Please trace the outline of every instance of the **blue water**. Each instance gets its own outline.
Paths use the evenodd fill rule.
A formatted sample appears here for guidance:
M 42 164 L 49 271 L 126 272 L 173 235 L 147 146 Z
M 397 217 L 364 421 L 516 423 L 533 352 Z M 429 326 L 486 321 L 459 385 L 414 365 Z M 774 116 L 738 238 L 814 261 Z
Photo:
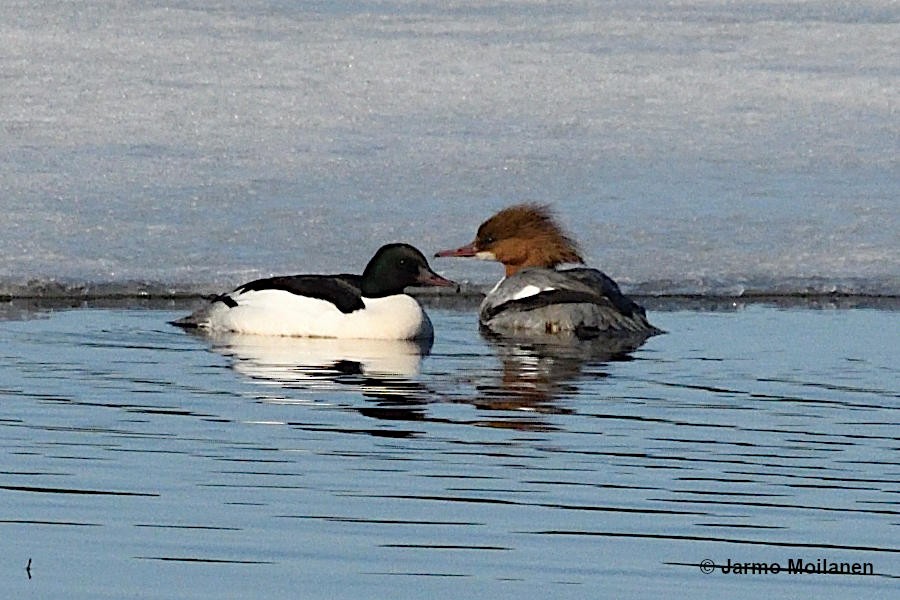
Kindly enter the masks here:
M 105 309 L 54 310 L 29 320 L 0 321 L 0 456 L 0 549 L 4 593 L 16 598 L 227 597 L 475 597 L 660 597 L 676 586 L 700 597 L 893 597 L 899 575 L 897 429 L 900 394 L 895 310 L 782 308 L 751 304 L 712 312 L 678 309 L 653 312 L 654 322 L 668 330 L 629 355 L 612 357 L 599 348 L 497 343 L 479 337 L 471 310 L 430 309 L 438 335 L 430 352 L 359 346 L 342 350 L 305 340 L 195 338 L 165 324 L 183 310 Z M 872 564 L 872 576 L 703 574 L 700 561 L 780 563 L 797 559 Z

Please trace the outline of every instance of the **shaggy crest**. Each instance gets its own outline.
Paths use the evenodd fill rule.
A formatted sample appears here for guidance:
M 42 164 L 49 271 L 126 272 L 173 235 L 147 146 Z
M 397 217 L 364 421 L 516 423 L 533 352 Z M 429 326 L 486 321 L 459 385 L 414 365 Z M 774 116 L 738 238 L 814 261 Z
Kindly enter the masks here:
M 475 242 L 477 248 L 493 252 L 507 267 L 507 275 L 511 274 L 522 268 L 530 266 L 552 268 L 564 263 L 584 263 L 577 244 L 556 221 L 548 206 L 533 204 L 519 204 L 502 210 L 487 220 L 479 227 Z

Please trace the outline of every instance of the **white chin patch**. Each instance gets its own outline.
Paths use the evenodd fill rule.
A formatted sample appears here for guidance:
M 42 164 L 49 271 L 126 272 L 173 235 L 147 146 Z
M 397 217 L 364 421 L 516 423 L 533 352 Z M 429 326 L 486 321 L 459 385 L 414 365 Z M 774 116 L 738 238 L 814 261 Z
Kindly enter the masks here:
M 492 252 L 484 251 L 480 251 L 475 254 L 475 258 L 482 260 L 487 260 L 492 261 L 496 260 L 496 256 Z

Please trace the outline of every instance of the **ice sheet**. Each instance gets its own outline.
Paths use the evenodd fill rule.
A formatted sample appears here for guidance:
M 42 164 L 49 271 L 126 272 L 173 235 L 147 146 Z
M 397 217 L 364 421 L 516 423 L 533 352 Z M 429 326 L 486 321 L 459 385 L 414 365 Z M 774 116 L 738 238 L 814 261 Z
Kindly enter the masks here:
M 505 205 L 524 200 L 549 202 L 585 248 L 586 258 L 633 290 L 650 293 L 853 292 L 900 295 L 900 118 L 900 9 L 896 2 L 568 2 L 510 2 L 7 2 L 0 4 L 0 208 L 0 293 L 21 293 L 59 284 L 68 289 L 214 289 L 265 274 L 359 270 L 380 244 L 403 239 L 429 252 L 470 241 L 479 222 Z M 435 268 L 452 278 L 490 284 L 502 273 L 495 265 L 437 258 Z

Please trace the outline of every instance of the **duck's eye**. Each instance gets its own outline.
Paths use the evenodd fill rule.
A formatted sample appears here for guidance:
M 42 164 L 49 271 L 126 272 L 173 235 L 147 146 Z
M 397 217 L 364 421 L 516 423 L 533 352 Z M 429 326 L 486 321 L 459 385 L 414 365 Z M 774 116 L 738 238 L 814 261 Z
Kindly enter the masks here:
M 487 245 L 491 244 L 495 242 L 495 238 L 489 235 L 482 238 L 481 242 L 483 245 Z

